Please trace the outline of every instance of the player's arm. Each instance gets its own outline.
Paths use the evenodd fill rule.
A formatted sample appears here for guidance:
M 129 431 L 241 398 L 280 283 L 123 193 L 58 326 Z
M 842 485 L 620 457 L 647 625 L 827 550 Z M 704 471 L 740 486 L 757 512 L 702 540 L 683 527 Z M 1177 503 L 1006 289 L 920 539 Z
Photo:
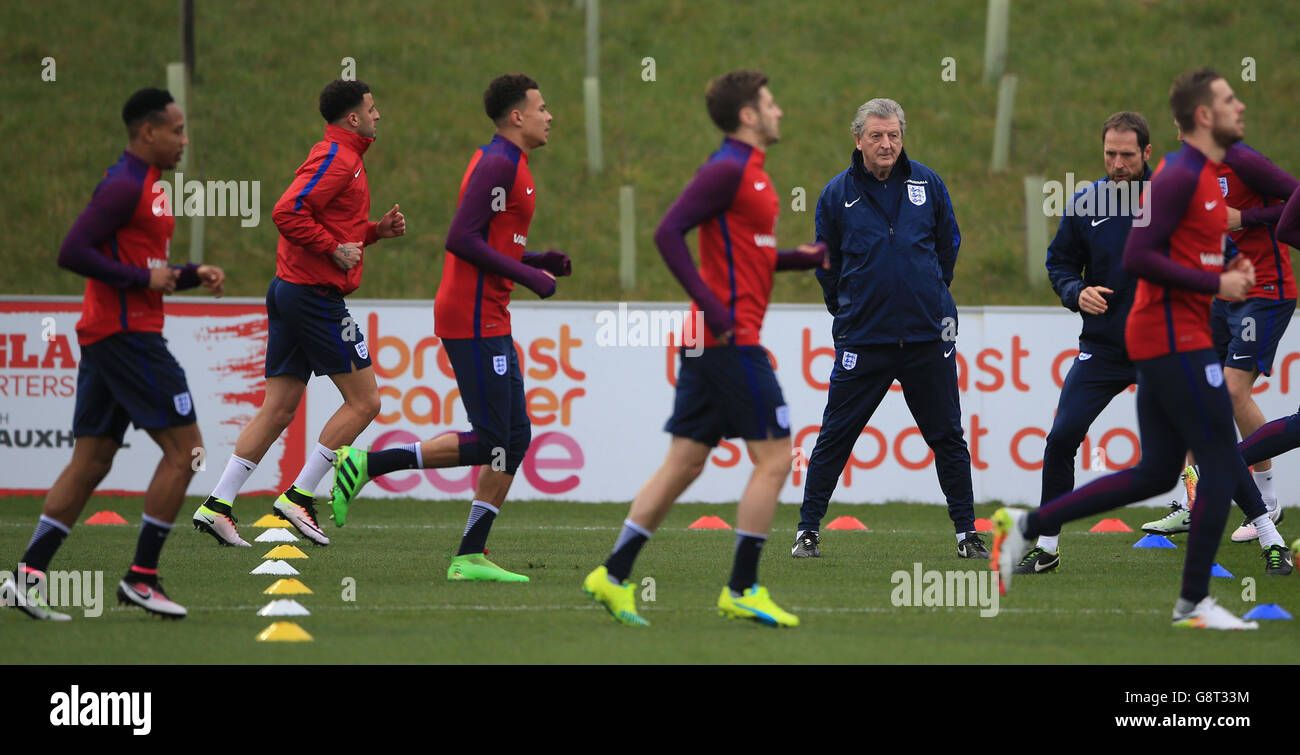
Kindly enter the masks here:
M 355 176 L 338 156 L 326 153 L 308 161 L 298 171 L 294 180 L 274 206 L 272 217 L 277 230 L 286 240 L 314 254 L 327 257 L 333 256 L 338 248 L 347 243 L 372 243 L 378 239 L 377 223 L 368 223 L 364 239 L 337 239 L 316 220 L 324 208 L 340 193 Z
M 1172 235 L 1183 219 L 1196 188 L 1198 177 L 1184 166 L 1179 166 L 1168 167 L 1155 176 L 1142 201 L 1147 204 L 1145 211 L 1150 223 L 1145 226 L 1133 225 L 1126 242 L 1123 258 L 1123 268 L 1128 273 L 1157 285 L 1215 294 L 1220 291 L 1221 276 L 1209 271 L 1190 268 L 1172 260 L 1166 253 Z
M 1223 161 L 1249 189 L 1263 196 L 1286 201 L 1300 185 L 1300 181 L 1278 167 L 1257 151 L 1240 142 L 1229 147 Z M 1283 204 L 1274 204 L 1240 211 L 1239 226 L 1262 225 L 1275 225 L 1281 217 Z
M 779 271 L 790 270 L 825 269 L 829 266 L 826 243 L 818 241 L 810 244 L 803 244 L 794 249 L 778 250 L 775 270 Z
M 1300 246 L 1300 188 L 1298 188 L 1283 206 L 1284 210 L 1278 221 L 1276 229 L 1276 235 L 1279 240 L 1288 245 L 1294 247 Z
M 961 238 L 950 197 L 943 182 L 935 175 L 937 189 L 934 193 L 935 217 L 935 247 L 944 284 L 950 287 L 952 281 Z
M 169 268 L 148 269 L 111 259 L 96 247 L 112 238 L 116 231 L 129 222 L 140 199 L 141 185 L 125 179 L 113 179 L 100 185 L 89 203 L 71 227 L 61 246 L 57 261 L 59 267 L 120 289 L 145 288 L 169 291 L 174 290 L 176 274 Z
M 1051 285 L 1064 307 L 1077 313 L 1080 309 L 1079 304 L 1080 294 L 1085 287 L 1084 273 L 1088 263 L 1088 252 L 1075 222 L 1077 216 L 1070 214 L 1062 218 L 1055 235 L 1047 250 L 1046 267 Z
M 716 338 L 721 339 L 735 327 L 731 314 L 704 282 L 692 260 L 685 236 L 691 229 L 724 212 L 735 197 L 743 171 L 743 166 L 731 160 L 714 160 L 703 166 L 677 198 L 661 221 L 654 235 L 656 245 L 663 259 L 682 287 L 703 313 L 706 325 Z
M 833 205 L 838 199 L 830 199 L 832 181 L 821 191 L 815 212 L 815 235 L 817 242 L 825 245 L 827 250 L 827 262 L 823 268 L 816 270 L 815 274 L 823 290 L 823 296 L 828 311 L 833 317 L 838 312 L 838 285 L 842 262 L 841 237 L 838 220 L 839 215 Z
M 493 206 L 502 201 L 502 192 L 508 195 L 513 184 L 517 169 L 516 165 L 503 155 L 485 155 L 475 167 L 458 206 L 446 239 L 445 249 L 457 257 L 486 272 L 510 279 L 527 287 L 543 299 L 551 296 L 556 290 L 555 277 L 550 273 L 515 260 L 491 247 L 486 241 L 486 231 L 496 213 Z

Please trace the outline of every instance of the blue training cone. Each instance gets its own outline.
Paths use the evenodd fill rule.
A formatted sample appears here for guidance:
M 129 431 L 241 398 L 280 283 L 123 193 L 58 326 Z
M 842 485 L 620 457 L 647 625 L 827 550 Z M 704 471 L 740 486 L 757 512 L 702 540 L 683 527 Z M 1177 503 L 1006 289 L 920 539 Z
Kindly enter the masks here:
M 1145 536 L 1134 544 L 1132 548 L 1147 548 L 1176 549 L 1177 547 L 1174 543 L 1167 538 L 1161 535 L 1150 534 Z
M 1293 617 L 1284 609 L 1277 604 L 1271 603 L 1258 605 L 1242 617 L 1248 620 L 1291 620 Z
M 1210 576 L 1212 577 L 1227 578 L 1231 579 L 1235 578 L 1232 573 L 1217 563 L 1212 565 Z

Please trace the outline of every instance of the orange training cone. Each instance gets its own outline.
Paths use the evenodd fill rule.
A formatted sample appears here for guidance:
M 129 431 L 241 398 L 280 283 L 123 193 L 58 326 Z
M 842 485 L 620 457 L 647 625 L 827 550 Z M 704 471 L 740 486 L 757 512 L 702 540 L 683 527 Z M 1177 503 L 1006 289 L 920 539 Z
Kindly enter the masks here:
M 869 529 L 865 524 L 855 517 L 849 516 L 842 516 L 837 518 L 824 528 L 828 530 L 847 530 L 868 531 Z
M 1121 520 L 1116 518 L 1109 518 L 1102 520 L 1092 527 L 1089 532 L 1099 533 L 1118 532 L 1132 532 L 1133 530 Z
M 115 512 L 106 510 L 96 513 L 83 522 L 88 525 L 124 525 L 128 524 L 127 520 Z
M 719 517 L 710 515 L 701 517 L 687 527 L 690 529 L 732 529 L 724 520 Z

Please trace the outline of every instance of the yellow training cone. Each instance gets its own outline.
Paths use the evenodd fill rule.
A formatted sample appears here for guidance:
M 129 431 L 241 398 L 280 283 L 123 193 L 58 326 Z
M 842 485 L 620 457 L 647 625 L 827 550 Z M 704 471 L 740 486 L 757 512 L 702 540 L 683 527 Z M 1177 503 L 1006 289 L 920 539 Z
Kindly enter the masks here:
M 289 559 L 308 558 L 307 554 L 295 546 L 286 544 L 275 547 L 268 552 L 261 558 L 266 559 L 278 559 L 276 560 Z
M 285 520 L 270 514 L 266 514 L 256 521 L 252 526 L 262 528 L 287 528 L 292 526 Z
M 312 591 L 303 583 L 295 578 L 288 578 L 278 580 L 265 590 L 263 594 L 312 594 Z
M 256 636 L 257 641 L 282 641 L 291 642 L 312 641 L 313 637 L 295 623 L 286 621 L 273 623 Z

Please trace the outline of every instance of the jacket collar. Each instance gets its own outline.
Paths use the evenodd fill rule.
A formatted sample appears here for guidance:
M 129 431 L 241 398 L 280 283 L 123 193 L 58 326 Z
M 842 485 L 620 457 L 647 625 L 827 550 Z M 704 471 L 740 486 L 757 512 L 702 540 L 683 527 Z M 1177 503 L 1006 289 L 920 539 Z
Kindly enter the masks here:
M 492 143 L 500 145 L 506 150 L 507 154 L 516 159 L 522 159 L 526 164 L 528 161 L 528 155 L 516 144 L 501 134 L 496 132 L 492 139 Z
M 761 149 L 741 140 L 725 135 L 719 151 L 725 151 L 729 150 L 741 153 L 745 155 L 747 159 L 754 154 L 757 154 L 757 167 L 761 169 L 765 161 L 765 150 Z
M 374 137 L 366 137 L 341 127 L 330 124 L 325 128 L 324 141 L 337 142 L 347 146 L 359 155 L 363 155 L 374 140 Z
M 861 182 L 865 183 L 869 177 L 872 182 L 876 181 L 875 177 L 866 170 L 861 151 L 855 147 L 851 159 L 851 167 L 850 171 L 854 178 Z M 911 176 L 912 170 L 910 161 L 903 148 L 891 172 L 890 178 L 898 177 L 905 179 Z

